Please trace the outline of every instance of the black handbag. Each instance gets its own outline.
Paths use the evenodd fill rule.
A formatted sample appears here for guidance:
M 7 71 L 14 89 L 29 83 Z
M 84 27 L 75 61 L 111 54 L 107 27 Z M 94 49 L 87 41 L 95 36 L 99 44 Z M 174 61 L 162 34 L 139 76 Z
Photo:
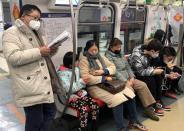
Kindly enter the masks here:
M 113 94 L 115 94 L 121 92 L 123 89 L 124 91 L 125 85 L 126 87 L 126 82 L 125 81 L 117 80 L 113 80 L 111 81 L 107 81 L 103 83 L 99 84 L 100 88 L 101 88 Z

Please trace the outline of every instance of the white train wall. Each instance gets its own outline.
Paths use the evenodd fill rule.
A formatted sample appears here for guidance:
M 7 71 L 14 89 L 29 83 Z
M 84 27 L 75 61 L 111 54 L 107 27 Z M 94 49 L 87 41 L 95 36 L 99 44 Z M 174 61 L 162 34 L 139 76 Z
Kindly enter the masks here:
M 48 43 L 64 30 L 67 30 L 71 32 L 71 27 L 70 14 L 69 7 L 62 6 L 62 7 L 54 5 L 55 1 L 56 0 L 10 0 L 11 13 L 14 3 L 18 5 L 23 4 L 34 4 L 38 6 L 42 11 L 44 15 L 45 27 L 45 32 L 47 40 L 47 44 Z M 161 29 L 166 30 L 166 24 L 168 23 L 171 25 L 173 34 L 174 35 L 171 39 L 173 43 L 178 44 L 180 35 L 179 31 L 181 26 L 179 25 L 183 23 L 183 17 L 184 12 L 183 11 L 183 7 L 175 8 L 176 7 L 171 7 L 166 10 L 163 6 L 151 5 L 146 5 L 147 9 L 147 15 L 146 19 L 145 28 L 144 39 L 146 39 L 150 37 L 157 29 Z M 115 14 L 114 33 L 113 31 L 114 37 L 120 37 L 121 18 L 122 8 L 125 4 L 121 5 L 118 0 L 113 0 L 111 1 L 114 7 L 116 13 Z M 72 39 L 70 39 L 70 40 L 64 43 L 60 48 L 57 54 L 53 59 L 54 62 L 57 68 L 61 63 L 62 65 L 62 56 L 63 56 L 65 52 L 73 50 L 72 49 Z M 85 42 L 81 41 L 78 41 L 79 45 Z M 96 0 L 91 0 L 91 2 L 98 1 Z M 13 22 L 13 18 L 12 16 L 12 20 Z

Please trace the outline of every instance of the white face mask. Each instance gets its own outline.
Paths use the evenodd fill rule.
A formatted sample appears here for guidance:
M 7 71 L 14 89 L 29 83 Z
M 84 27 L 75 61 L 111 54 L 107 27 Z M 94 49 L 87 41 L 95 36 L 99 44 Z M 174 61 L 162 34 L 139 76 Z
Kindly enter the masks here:
M 151 57 L 153 58 L 157 58 L 159 55 L 159 53 L 154 53 L 154 55 L 153 53 Z
M 29 22 L 29 27 L 34 30 L 38 30 L 39 29 L 41 25 L 40 21 L 32 20 Z

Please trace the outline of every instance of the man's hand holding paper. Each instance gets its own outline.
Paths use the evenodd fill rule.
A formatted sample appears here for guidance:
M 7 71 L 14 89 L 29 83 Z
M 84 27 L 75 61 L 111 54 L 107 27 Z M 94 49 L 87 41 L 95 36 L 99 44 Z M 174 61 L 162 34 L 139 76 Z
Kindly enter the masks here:
M 55 54 L 58 50 L 59 47 L 57 46 L 58 47 L 54 46 L 49 48 L 46 44 L 45 46 L 40 47 L 40 52 L 43 57 L 45 57 L 51 55 L 51 56 Z
M 46 45 L 44 46 L 43 46 L 39 48 L 40 50 L 40 52 L 43 57 L 48 56 L 50 55 L 51 51 L 51 49 Z

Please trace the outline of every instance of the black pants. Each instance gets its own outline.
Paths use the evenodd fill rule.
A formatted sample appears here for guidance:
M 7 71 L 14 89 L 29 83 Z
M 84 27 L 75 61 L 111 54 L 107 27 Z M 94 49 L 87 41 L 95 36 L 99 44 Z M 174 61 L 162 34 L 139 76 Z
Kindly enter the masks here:
M 26 107 L 24 107 L 24 108 L 26 119 L 25 131 L 48 131 L 48 129 L 54 117 L 56 112 L 56 108 L 54 103 L 50 103 L 52 104 L 42 104 Z
M 127 109 L 128 113 L 128 118 L 131 123 L 135 123 L 138 122 L 137 113 L 135 99 L 129 99 L 129 100 L 117 106 L 112 108 L 113 114 L 118 130 L 118 131 L 122 131 L 120 130 L 125 129 L 126 125 L 125 127 L 124 114 L 123 116 L 124 112 L 124 109 Z
M 145 82 L 150 90 L 150 91 L 155 99 L 156 101 L 161 100 L 162 92 L 161 86 L 163 77 L 158 75 L 154 76 L 136 76 L 136 78 L 140 80 Z

